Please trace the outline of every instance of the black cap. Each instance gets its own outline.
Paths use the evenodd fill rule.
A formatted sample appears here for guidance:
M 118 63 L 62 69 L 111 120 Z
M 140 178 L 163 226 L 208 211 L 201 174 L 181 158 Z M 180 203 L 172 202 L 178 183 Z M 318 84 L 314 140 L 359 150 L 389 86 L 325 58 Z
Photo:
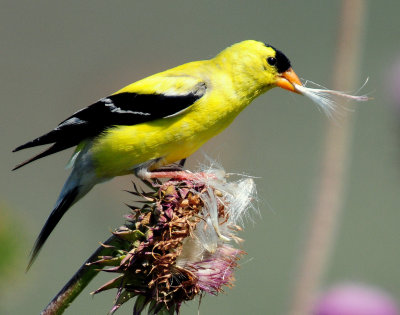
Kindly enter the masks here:
M 270 47 L 275 50 L 276 54 L 275 57 L 277 61 L 276 66 L 277 69 L 279 73 L 282 73 L 286 71 L 290 68 L 291 68 L 291 64 L 288 58 L 279 50 L 272 46 L 268 44 L 264 44 L 268 47 Z

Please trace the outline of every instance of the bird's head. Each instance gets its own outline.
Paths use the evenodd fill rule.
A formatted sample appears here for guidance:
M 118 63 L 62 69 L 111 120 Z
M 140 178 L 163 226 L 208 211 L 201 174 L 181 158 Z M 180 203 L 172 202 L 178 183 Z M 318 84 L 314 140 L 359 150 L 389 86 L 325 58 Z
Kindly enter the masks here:
M 301 81 L 291 67 L 290 61 L 283 53 L 272 46 L 253 40 L 247 40 L 242 42 L 232 45 L 220 53 L 216 58 L 217 61 L 222 63 L 229 69 L 236 84 L 244 90 L 249 91 L 254 89 L 254 97 L 272 88 L 277 86 L 293 92 L 298 93 L 293 84 L 302 85 Z

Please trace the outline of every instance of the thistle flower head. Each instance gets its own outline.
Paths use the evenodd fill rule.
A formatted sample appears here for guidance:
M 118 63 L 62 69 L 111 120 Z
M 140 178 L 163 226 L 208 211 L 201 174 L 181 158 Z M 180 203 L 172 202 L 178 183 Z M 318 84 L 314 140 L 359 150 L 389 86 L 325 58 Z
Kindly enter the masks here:
M 148 305 L 148 314 L 178 314 L 181 304 L 205 293 L 216 295 L 223 290 L 223 286 L 232 286 L 234 279 L 233 274 L 239 258 L 245 253 L 241 250 L 236 248 L 231 243 L 238 243 L 242 240 L 236 235 L 248 209 L 251 208 L 251 200 L 255 192 L 254 180 L 248 178 L 233 182 L 227 182 L 223 172 L 216 170 L 191 175 L 186 179 L 177 181 L 171 180 L 153 186 L 151 193 L 139 192 L 137 188 L 131 193 L 141 197 L 144 204 L 141 208 L 130 206 L 132 212 L 126 216 L 128 223 L 113 233 L 121 240 L 120 245 L 115 247 L 113 255 L 104 257 L 93 263 L 108 267 L 103 271 L 120 274 L 117 278 L 110 281 L 94 292 L 95 293 L 114 288 L 118 290 L 114 306 L 109 313 L 114 313 L 122 304 L 136 296 L 133 314 L 141 314 Z

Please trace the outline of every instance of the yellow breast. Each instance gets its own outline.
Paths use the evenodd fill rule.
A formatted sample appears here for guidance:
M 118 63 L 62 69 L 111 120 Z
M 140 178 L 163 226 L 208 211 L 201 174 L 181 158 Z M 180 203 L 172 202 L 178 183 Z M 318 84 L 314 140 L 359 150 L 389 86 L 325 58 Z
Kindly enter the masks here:
M 187 64 L 135 83 L 125 88 L 127 91 L 138 90 L 148 93 L 154 93 L 153 89 L 168 91 L 167 87 L 159 84 L 167 84 L 173 74 L 175 82 L 177 77 L 183 82 L 191 82 L 191 77 L 205 82 L 207 89 L 205 94 L 184 112 L 176 116 L 156 120 L 151 122 L 130 126 L 118 126 L 111 128 L 95 139 L 90 150 L 95 169 L 98 176 L 103 177 L 111 177 L 131 173 L 135 167 L 142 163 L 156 159 L 161 159 L 155 167 L 160 167 L 178 161 L 191 155 L 202 145 L 212 137 L 224 130 L 233 120 L 251 101 L 257 95 L 241 83 L 240 88 L 233 86 L 233 80 L 235 76 L 210 61 L 204 61 Z M 184 84 L 179 85 L 175 84 L 174 90 L 178 92 L 187 88 Z M 183 75 L 188 67 L 192 76 L 188 77 Z
M 212 137 L 219 133 L 229 125 L 236 115 L 235 113 L 217 110 L 218 106 L 211 106 L 214 110 L 207 109 L 211 105 L 208 100 L 207 106 L 203 105 L 207 98 L 201 99 L 186 112 L 177 116 L 131 126 L 117 126 L 108 130 L 95 140 L 91 149 L 90 149 L 97 175 L 101 177 L 111 177 L 130 173 L 137 165 L 150 160 L 162 158 L 156 166 L 157 167 L 167 165 L 187 157 L 194 153 L 197 149 Z M 214 101 L 218 101 L 217 97 Z

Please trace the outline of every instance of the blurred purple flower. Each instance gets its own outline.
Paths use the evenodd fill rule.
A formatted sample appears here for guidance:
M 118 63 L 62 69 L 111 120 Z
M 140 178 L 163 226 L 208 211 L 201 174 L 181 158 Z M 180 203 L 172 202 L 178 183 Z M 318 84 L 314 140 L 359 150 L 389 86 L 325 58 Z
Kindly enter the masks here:
M 388 82 L 389 82 L 388 86 L 390 90 L 389 89 L 389 94 L 392 105 L 396 111 L 399 116 L 400 114 L 400 57 L 391 67 L 389 74 Z
M 398 306 L 395 300 L 386 292 L 378 288 L 366 285 L 348 283 L 350 284 L 342 284 L 335 286 L 323 294 L 317 303 L 312 314 L 315 315 L 398 315 L 400 314 Z

